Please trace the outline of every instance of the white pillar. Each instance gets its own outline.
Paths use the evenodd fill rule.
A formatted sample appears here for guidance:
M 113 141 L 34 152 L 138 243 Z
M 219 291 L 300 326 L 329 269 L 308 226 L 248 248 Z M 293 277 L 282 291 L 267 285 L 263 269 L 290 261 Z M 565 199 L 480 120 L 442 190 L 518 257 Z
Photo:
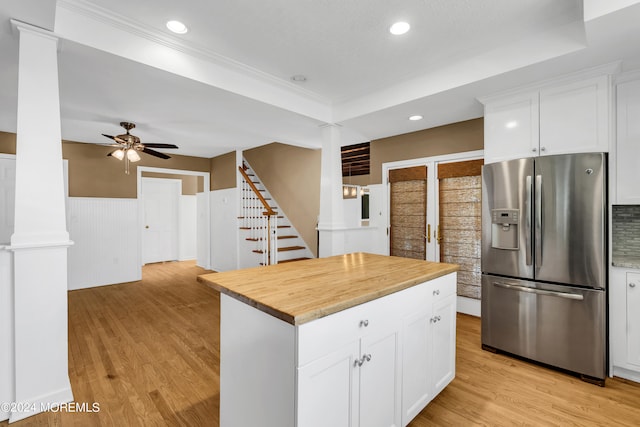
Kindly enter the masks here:
M 48 406 L 73 400 L 68 373 L 67 290 L 67 247 L 71 244 L 66 228 L 64 182 L 61 140 L 57 55 L 57 38 L 48 31 L 12 20 L 19 33 L 19 51 L 15 217 L 14 233 L 11 238 L 11 249 L 14 253 L 14 362 L 15 402 L 31 404 L 22 412 L 12 412 L 10 422 L 16 421 L 42 411 Z
M 321 157 L 320 212 L 318 224 L 319 238 L 319 257 L 325 257 L 343 254 L 345 250 L 345 234 L 344 203 L 342 197 L 342 174 L 341 151 L 340 126 L 329 124 L 323 130 L 323 144 Z

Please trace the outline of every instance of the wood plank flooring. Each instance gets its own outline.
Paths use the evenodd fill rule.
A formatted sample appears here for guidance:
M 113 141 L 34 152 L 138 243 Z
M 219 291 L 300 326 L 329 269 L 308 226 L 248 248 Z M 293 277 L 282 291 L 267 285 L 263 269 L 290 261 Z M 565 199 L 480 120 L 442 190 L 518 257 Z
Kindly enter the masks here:
M 10 426 L 218 426 L 219 396 L 219 294 L 206 286 L 196 282 L 196 275 L 206 272 L 189 262 L 148 265 L 143 270 L 143 281 L 69 292 L 69 339 L 70 377 L 76 402 L 100 403 L 100 413 L 51 412 L 40 414 Z M 585 383 L 570 375 L 502 355 L 489 353 L 480 349 L 480 320 L 470 316 L 458 315 L 457 370 L 456 379 L 411 423 L 411 427 L 436 426 L 507 426 L 520 425 L 543 426 L 640 426 L 640 384 L 618 379 L 608 379 L 605 389 Z M 8 427 L 6 420 L 0 427 Z

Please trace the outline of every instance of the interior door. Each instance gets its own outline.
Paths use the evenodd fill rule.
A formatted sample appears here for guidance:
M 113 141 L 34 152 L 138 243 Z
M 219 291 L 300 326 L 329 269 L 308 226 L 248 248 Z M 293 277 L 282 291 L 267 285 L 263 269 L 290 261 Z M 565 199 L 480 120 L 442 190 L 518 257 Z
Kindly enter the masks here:
M 142 178 L 143 221 L 142 240 L 142 259 L 144 264 L 178 259 L 178 203 L 181 190 L 181 180 L 150 178 Z
M 426 252 L 427 228 L 426 224 L 427 212 L 427 166 L 418 166 L 406 168 L 389 170 L 390 198 L 390 255 L 425 260 Z
M 439 245 L 439 261 L 458 264 L 460 268 L 457 275 L 457 291 L 458 295 L 476 299 L 480 299 L 481 283 L 481 186 L 481 175 L 483 159 L 438 164 L 438 200 L 439 222 L 437 226 L 437 241 Z

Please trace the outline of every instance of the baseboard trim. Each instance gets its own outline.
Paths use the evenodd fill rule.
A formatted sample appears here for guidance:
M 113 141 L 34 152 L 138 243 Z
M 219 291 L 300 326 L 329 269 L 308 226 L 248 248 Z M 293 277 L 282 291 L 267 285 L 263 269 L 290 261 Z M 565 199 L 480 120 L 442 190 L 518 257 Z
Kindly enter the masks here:
M 29 402 L 29 410 L 20 412 L 12 412 L 9 417 L 9 423 L 13 423 L 45 411 L 53 407 L 55 407 L 61 404 L 71 402 L 73 401 L 73 395 L 71 387 L 69 386 L 46 395 L 30 399 L 21 400 L 21 402 Z
M 481 317 L 481 304 L 480 300 L 470 298 L 461 296 L 457 296 L 457 312 L 470 315 L 477 317 Z
M 631 381 L 638 382 L 640 383 L 640 372 L 635 371 L 615 366 L 613 368 L 612 376 L 614 376 L 626 379 Z

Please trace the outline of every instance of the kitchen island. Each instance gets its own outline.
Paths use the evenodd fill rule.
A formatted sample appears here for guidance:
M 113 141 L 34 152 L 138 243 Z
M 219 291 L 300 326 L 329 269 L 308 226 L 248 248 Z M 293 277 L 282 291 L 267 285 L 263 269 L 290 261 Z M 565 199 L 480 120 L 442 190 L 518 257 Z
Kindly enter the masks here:
M 456 265 L 361 253 L 351 254 L 199 276 L 198 280 L 221 292 L 220 347 L 220 423 L 221 427 L 238 426 L 393 426 L 405 425 L 454 378 L 455 372 Z

